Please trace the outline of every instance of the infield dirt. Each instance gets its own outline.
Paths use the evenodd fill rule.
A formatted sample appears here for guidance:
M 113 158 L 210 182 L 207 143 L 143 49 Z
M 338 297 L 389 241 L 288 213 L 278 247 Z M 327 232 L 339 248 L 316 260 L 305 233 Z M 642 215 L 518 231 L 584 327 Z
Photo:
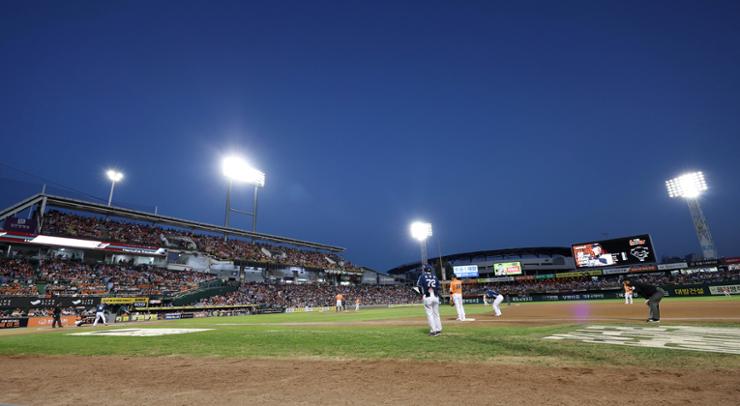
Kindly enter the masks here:
M 388 359 L 380 360 L 333 359 L 298 357 L 294 359 L 255 359 L 216 357 L 24 356 L 0 356 L 0 402 L 18 405 L 62 404 L 67 405 L 96 404 L 124 405 L 155 404 L 162 405 L 219 404 L 308 405 L 330 404 L 355 405 L 374 404 L 429 405 L 449 403 L 527 405 L 624 404 L 682 405 L 687 404 L 740 404 L 740 369 L 723 366 L 695 368 L 691 365 L 664 367 L 648 359 L 640 366 L 575 366 L 558 363 L 556 359 L 544 363 L 524 357 L 502 358 L 479 362 L 438 362 Z M 641 321 L 647 315 L 644 304 L 589 303 L 570 303 L 503 306 L 504 317 L 498 318 L 488 314 L 473 315 L 478 320 L 466 324 L 473 328 L 500 324 L 544 325 L 600 322 L 615 323 L 633 323 Z M 740 302 L 667 301 L 663 306 L 664 324 L 703 323 L 737 323 L 740 319 Z M 337 326 L 368 325 L 424 325 L 424 318 L 325 323 Z M 276 323 L 298 327 L 319 323 Z M 431 339 L 420 332 L 419 345 Z M 214 325 L 228 319 L 213 319 Z M 447 325 L 463 323 L 446 320 Z
M 250 360 L 242 359 L 163 357 L 159 358 L 85 357 L 7 357 L 2 360 L 4 374 L 1 379 L 4 402 L 27 405 L 63 404 L 68 405 L 95 404 L 124 405 L 156 404 L 161 405 L 221 404 L 314 405 L 332 404 L 353 405 L 377 404 L 428 405 L 443 403 L 528 405 L 623 404 L 626 399 L 637 404 L 667 405 L 700 404 L 736 404 L 740 396 L 740 371 L 723 369 L 694 371 L 662 369 L 658 367 L 634 368 L 586 368 L 400 361 Z

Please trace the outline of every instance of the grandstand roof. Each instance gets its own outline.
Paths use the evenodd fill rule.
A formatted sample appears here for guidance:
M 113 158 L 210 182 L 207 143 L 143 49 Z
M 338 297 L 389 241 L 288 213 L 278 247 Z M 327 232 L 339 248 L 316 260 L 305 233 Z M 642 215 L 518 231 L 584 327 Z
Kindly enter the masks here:
M 480 257 L 514 257 L 527 255 L 538 256 L 549 256 L 558 255 L 568 257 L 572 256 L 570 247 L 530 247 L 528 248 L 513 248 L 475 251 L 446 255 L 442 255 L 442 260 L 446 262 L 457 260 L 470 259 Z M 396 274 L 402 274 L 410 270 L 421 267 L 421 261 L 405 264 L 388 270 L 387 273 L 391 275 Z M 439 257 L 429 258 L 429 263 L 434 263 L 439 261 Z
M 246 231 L 234 228 L 215 225 L 135 210 L 96 203 L 59 196 L 41 193 L 29 197 L 1 211 L 0 216 L 1 220 L 39 204 L 45 207 L 50 206 L 126 218 L 171 226 L 248 238 L 284 244 L 288 244 L 335 252 L 345 251 L 343 247 L 336 246 L 261 233 Z

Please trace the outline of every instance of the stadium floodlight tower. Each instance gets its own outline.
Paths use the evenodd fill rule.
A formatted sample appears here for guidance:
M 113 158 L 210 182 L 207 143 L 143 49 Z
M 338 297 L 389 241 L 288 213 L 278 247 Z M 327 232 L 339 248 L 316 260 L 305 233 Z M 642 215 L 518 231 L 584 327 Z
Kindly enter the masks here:
M 232 211 L 252 217 L 252 231 L 256 232 L 257 217 L 258 187 L 264 187 L 265 181 L 265 174 L 249 165 L 244 159 L 236 156 L 230 156 L 223 159 L 222 164 L 223 175 L 229 179 L 226 202 L 225 227 L 229 227 L 230 221 L 230 215 Z M 253 212 L 247 212 L 231 209 L 231 194 L 232 184 L 234 181 L 241 183 L 254 184 L 253 207 Z
M 666 185 L 668 192 L 670 198 L 684 198 L 688 204 L 698 239 L 702 249 L 703 257 L 708 259 L 717 258 L 717 253 L 713 239 L 711 235 L 710 230 L 700 206 L 698 200 L 702 193 L 708 189 L 703 173 L 699 171 L 684 174 L 678 177 L 666 181 Z
M 109 194 L 108 205 L 110 207 L 112 203 L 112 199 L 115 185 L 116 183 L 121 181 L 124 177 L 123 173 L 113 169 L 109 169 L 106 171 L 106 175 L 111 182 L 111 186 Z
M 426 266 L 427 262 L 427 247 L 426 242 L 427 238 L 432 236 L 432 225 L 429 223 L 419 221 L 415 221 L 410 226 L 410 231 L 411 235 L 414 239 L 418 240 L 420 244 L 421 254 L 421 264 Z

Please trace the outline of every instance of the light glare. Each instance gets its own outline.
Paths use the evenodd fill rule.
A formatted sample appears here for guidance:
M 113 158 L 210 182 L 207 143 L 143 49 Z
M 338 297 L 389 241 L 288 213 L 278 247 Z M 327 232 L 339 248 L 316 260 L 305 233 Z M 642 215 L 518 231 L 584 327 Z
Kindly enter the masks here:
M 702 193 L 708 189 L 704 176 L 702 172 L 694 172 L 688 173 L 667 181 L 666 182 L 666 187 L 670 198 L 681 197 L 689 199 L 698 198 Z
M 417 221 L 412 223 L 410 227 L 410 232 L 412 237 L 417 240 L 422 241 L 426 240 L 428 237 L 432 236 L 432 225 L 429 223 L 421 222 Z
M 223 159 L 222 164 L 222 169 L 224 176 L 238 182 L 255 184 L 261 187 L 264 187 L 265 181 L 265 174 L 262 172 L 252 167 L 243 159 L 239 157 L 231 156 Z
M 106 174 L 109 180 L 113 182 L 118 182 L 122 180 L 124 176 L 121 172 L 111 169 L 110 169 L 106 171 Z

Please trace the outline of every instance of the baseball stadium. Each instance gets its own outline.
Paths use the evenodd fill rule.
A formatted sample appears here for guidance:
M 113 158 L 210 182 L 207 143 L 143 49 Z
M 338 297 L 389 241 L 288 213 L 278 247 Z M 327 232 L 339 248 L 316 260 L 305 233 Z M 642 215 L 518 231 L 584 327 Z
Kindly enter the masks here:
M 4 0 L 0 8 L 0 406 L 340 405 L 505 406 L 740 405 L 740 0 L 563 1 L 260 0 Z
M 195 404 L 205 402 L 251 404 L 420 404 L 438 401 L 436 394 L 417 388 L 433 380 L 457 389 L 451 396 L 463 402 L 488 403 L 493 396 L 514 404 L 619 403 L 627 393 L 640 392 L 640 401 L 663 404 L 736 403 L 740 378 L 740 257 L 656 263 L 648 235 L 598 243 L 607 248 L 622 243 L 642 244 L 651 252 L 629 265 L 578 268 L 573 246 L 488 250 L 447 255 L 378 272 L 349 262 L 338 246 L 246 231 L 41 193 L 16 203 L 2 212 L 0 294 L 0 355 L 4 369 L 1 401 L 8 404 L 79 404 L 95 399 L 108 404 Z M 413 289 L 422 270 L 440 279 L 440 315 L 443 333 L 430 338 L 420 294 Z M 625 301 L 625 279 L 661 287 L 665 295 L 660 323 L 646 323 L 647 308 L 638 292 L 632 304 Z M 453 280 L 459 280 L 461 318 L 451 298 Z M 486 293 L 494 290 L 502 296 L 497 316 Z

